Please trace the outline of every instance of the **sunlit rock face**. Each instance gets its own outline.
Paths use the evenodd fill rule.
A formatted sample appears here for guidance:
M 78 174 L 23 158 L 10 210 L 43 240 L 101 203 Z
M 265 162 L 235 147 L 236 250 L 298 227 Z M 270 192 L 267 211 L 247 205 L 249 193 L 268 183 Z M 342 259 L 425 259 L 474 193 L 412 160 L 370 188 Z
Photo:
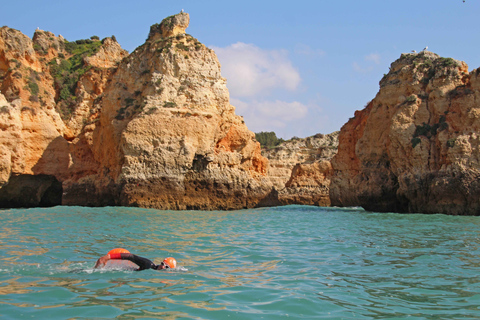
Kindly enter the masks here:
M 33 40 L 15 30 L 5 27 L 0 29 L 0 112 L 0 186 L 6 186 L 12 178 L 21 175 L 46 175 L 54 177 L 61 183 L 62 205 L 119 205 L 149 207 L 167 209 L 233 209 L 278 204 L 271 181 L 267 178 L 268 160 L 261 155 L 260 146 L 230 103 L 225 79 L 221 76 L 219 63 L 215 53 L 185 32 L 189 22 L 189 14 L 181 12 L 151 27 L 147 41 L 130 54 L 121 48 L 114 38 L 84 40 L 71 43 L 48 32 L 37 30 Z
M 329 191 L 330 179 L 333 172 L 330 161 L 337 151 L 338 143 L 338 131 L 330 134 L 319 134 L 305 138 L 294 138 L 285 142 L 274 148 L 262 150 L 262 154 L 269 159 L 268 177 L 277 191 L 279 202 L 284 205 L 291 204 L 299 204 L 323 206 L 330 206 Z
M 380 82 L 380 89 L 377 96 L 343 126 L 340 132 L 338 154 L 332 159 L 333 175 L 330 190 L 332 205 L 341 206 L 360 206 L 373 211 L 411 212 L 480 215 L 480 202 L 477 196 L 480 190 L 480 157 L 478 136 L 480 127 L 480 84 L 478 68 L 469 73 L 466 63 L 449 58 L 442 58 L 433 53 L 425 51 L 417 54 L 404 54 L 390 66 L 390 71 Z

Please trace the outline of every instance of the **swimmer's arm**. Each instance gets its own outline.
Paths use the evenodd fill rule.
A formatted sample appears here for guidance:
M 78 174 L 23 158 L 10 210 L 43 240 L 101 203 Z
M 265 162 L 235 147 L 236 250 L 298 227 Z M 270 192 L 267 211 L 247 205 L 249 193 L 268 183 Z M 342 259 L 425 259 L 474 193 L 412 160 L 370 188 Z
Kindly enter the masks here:
M 107 261 L 111 259 L 110 255 L 108 253 L 107 255 L 100 257 L 97 261 L 94 267 L 94 269 L 102 267 L 106 264 Z
M 127 253 L 113 253 L 112 255 L 108 254 L 98 259 L 96 263 L 94 268 L 96 268 L 103 267 L 109 260 L 114 259 L 128 260 L 138 265 L 140 270 L 148 269 L 156 267 L 155 266 L 155 264 L 150 260 L 133 254 Z
M 122 258 L 122 254 L 118 253 L 113 253 L 112 255 L 108 254 L 99 258 L 96 263 L 94 267 L 95 268 L 100 268 L 104 266 L 109 260 L 114 259 L 125 259 L 123 258 Z M 129 260 L 131 259 L 126 259 Z
M 119 259 L 126 260 L 128 260 L 138 265 L 139 266 L 139 270 L 138 271 L 146 269 L 154 268 L 156 266 L 151 260 L 129 253 L 121 253 Z

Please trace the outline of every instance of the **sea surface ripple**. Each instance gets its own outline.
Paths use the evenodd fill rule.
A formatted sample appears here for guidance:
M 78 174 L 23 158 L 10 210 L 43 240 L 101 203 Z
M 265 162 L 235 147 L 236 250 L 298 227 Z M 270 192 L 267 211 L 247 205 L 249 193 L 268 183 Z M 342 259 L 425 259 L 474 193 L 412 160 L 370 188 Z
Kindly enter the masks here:
M 0 210 L 0 319 L 277 319 L 288 318 L 331 319 L 480 319 L 480 217 L 465 217 L 441 215 L 374 213 L 355 208 L 325 208 L 305 206 L 282 207 L 232 211 L 163 211 L 148 209 L 113 207 L 100 208 L 66 207 Z M 167 256 L 176 257 L 179 267 L 166 271 L 145 270 L 140 272 L 115 270 L 93 270 L 96 259 L 116 247 L 121 247 L 159 263 Z

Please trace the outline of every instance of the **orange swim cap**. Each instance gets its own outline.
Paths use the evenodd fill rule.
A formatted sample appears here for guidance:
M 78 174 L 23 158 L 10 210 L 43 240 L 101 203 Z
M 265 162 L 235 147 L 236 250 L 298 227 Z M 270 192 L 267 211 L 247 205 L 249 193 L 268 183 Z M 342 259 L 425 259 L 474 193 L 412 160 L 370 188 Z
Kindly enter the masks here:
M 131 253 L 127 250 L 122 248 L 116 248 L 111 250 L 107 253 L 109 254 L 120 253 Z
M 165 258 L 163 262 L 167 265 L 170 267 L 168 268 L 175 268 L 177 264 L 176 260 L 172 257 L 169 257 Z

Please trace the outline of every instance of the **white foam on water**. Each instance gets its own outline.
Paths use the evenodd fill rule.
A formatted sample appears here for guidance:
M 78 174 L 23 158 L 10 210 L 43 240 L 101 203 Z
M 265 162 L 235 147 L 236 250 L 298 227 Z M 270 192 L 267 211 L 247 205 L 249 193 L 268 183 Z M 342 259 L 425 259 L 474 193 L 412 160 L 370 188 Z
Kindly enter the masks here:
M 187 272 L 188 270 L 188 269 L 182 266 L 180 266 L 174 269 L 175 270 L 182 271 L 183 272 Z

